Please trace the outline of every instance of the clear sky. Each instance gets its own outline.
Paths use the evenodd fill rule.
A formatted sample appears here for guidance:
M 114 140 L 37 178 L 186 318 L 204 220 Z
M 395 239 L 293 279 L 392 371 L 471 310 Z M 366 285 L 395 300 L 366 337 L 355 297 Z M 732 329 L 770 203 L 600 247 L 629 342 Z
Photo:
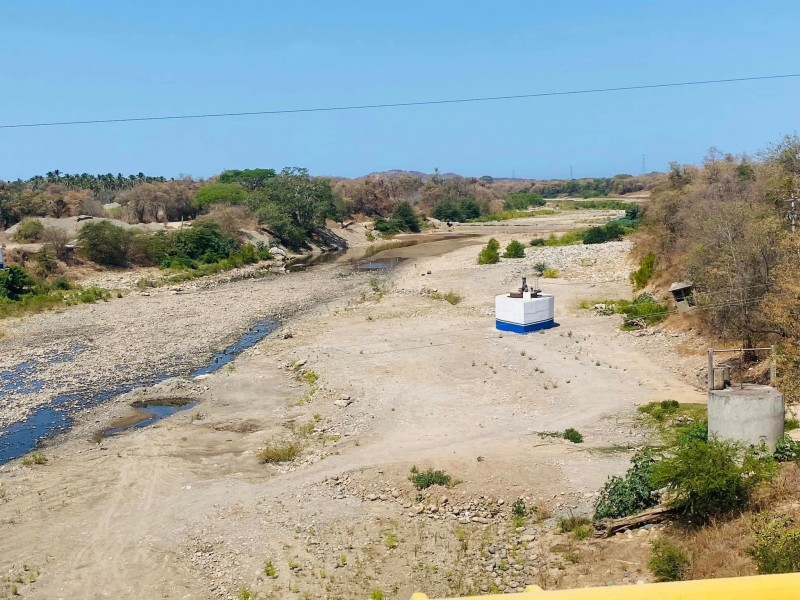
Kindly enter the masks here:
M 797 0 L 533 1 L 322 2 L 212 1 L 4 0 L 0 5 L 0 124 L 42 121 L 295 108 L 511 94 L 800 72 L 800 4 Z M 227 168 L 305 166 L 314 174 L 354 176 L 387 169 L 438 170 L 477 176 L 556 178 L 592 176 L 640 172 L 643 153 L 648 171 L 665 169 L 669 161 L 698 162 L 711 145 L 732 153 L 754 152 L 798 128 L 799 79 L 458 105 L 187 121 L 0 130 L 0 178 L 9 180 L 59 169 L 63 172 L 144 172 L 148 174 L 208 176 Z

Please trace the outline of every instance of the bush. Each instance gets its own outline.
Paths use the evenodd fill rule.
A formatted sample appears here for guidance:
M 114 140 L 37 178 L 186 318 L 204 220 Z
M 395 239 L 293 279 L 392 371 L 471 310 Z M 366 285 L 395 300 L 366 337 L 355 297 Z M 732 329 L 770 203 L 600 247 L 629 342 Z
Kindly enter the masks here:
M 638 407 L 638 411 L 648 415 L 658 422 L 663 422 L 680 410 L 680 403 L 677 401 L 668 399 L 657 402 L 652 402 L 642 406 Z
M 654 466 L 651 483 L 656 489 L 666 487 L 671 498 L 670 505 L 679 512 L 694 520 L 704 522 L 713 517 L 744 508 L 749 501 L 753 490 L 762 482 L 771 479 L 775 472 L 775 464 L 771 457 L 760 456 L 754 449 L 744 449 L 733 442 L 711 439 L 706 442 L 699 440 L 692 440 L 685 444 L 677 447 L 674 455 L 659 462 Z
M 659 303 L 651 294 L 644 293 L 637 296 L 634 301 L 628 304 L 620 304 L 620 310 L 626 317 L 626 323 L 629 323 L 639 318 L 648 324 L 656 323 L 668 317 L 669 311 L 665 305 Z
M 414 486 L 419 490 L 425 489 L 434 485 L 449 486 L 452 481 L 451 476 L 440 470 L 436 470 L 429 468 L 424 471 L 419 471 L 416 467 L 412 467 L 411 472 L 410 479 Z
M 504 258 L 525 258 L 525 246 L 517 240 L 511 240 L 507 246 L 505 253 L 503 255 Z
M 558 269 L 551 267 L 546 267 L 542 273 L 542 277 L 545 278 L 556 278 L 559 276 L 560 272 Z
M 687 553 L 668 539 L 663 537 L 653 541 L 651 555 L 648 561 L 648 568 L 658 582 L 681 581 L 686 577 L 691 561 Z
M 527 192 L 519 192 L 510 194 L 504 199 L 503 210 L 525 210 L 532 206 L 535 207 L 540 207 L 545 205 L 546 201 L 541 195 Z
M 530 245 L 534 247 L 542 247 L 546 245 L 546 240 L 543 238 L 535 238 L 530 241 Z
M 762 513 L 753 517 L 751 524 L 754 542 L 747 550 L 748 555 L 752 557 L 756 564 L 760 574 L 769 574 L 790 573 L 800 571 L 800 532 L 793 519 L 784 514 L 778 513 Z
M 41 236 L 44 231 L 44 227 L 40 220 L 36 218 L 29 217 L 22 220 L 19 224 L 13 238 L 15 242 L 34 242 L 40 239 Z
M 122 266 L 126 264 L 131 235 L 129 231 L 108 221 L 86 222 L 81 228 L 78 235 L 81 252 L 91 261 L 100 264 L 110 266 Z
M 800 444 L 787 435 L 782 435 L 777 439 L 776 448 L 774 455 L 775 460 L 779 462 L 783 462 L 800 461 Z
M 639 268 L 630 274 L 630 279 L 636 290 L 642 289 L 649 281 L 652 277 L 654 273 L 656 261 L 656 255 L 652 252 L 648 252 L 640 261 Z
M 573 428 L 567 428 L 562 435 L 563 438 L 573 443 L 583 443 L 583 437 L 580 432 Z
M 499 249 L 500 251 L 500 246 L 496 239 L 491 238 L 484 249 L 480 253 L 478 259 L 478 265 L 491 264 L 499 263 L 500 256 Z
M 583 238 L 583 244 L 597 244 L 622 239 L 625 231 L 622 225 L 614 221 L 612 221 L 602 226 L 589 228 Z
M 610 478 L 601 490 L 595 509 L 594 519 L 615 519 L 635 514 L 658 503 L 653 496 L 654 489 L 650 482 L 655 462 L 652 452 L 648 449 L 637 453 L 631 460 L 632 467 L 626 472 L 624 477 L 615 476 Z
M 258 457 L 262 463 L 272 464 L 292 461 L 297 457 L 302 449 L 300 443 L 293 441 L 289 442 L 270 442 L 266 443 L 263 449 L 259 452 Z
M 676 441 L 678 445 L 685 445 L 697 441 L 707 442 L 708 438 L 708 423 L 705 421 L 689 425 L 680 429 L 677 435 Z
M 191 228 L 182 229 L 175 233 L 171 241 L 171 251 L 175 256 L 188 258 L 194 260 L 199 260 L 205 263 L 217 262 L 227 257 L 237 246 L 236 240 L 222 233 L 219 224 L 210 220 L 197 220 Z
M 584 516 L 579 516 L 571 515 L 568 517 L 560 517 L 557 524 L 559 532 L 564 533 L 572 532 L 581 527 L 586 526 L 591 524 L 591 519 Z
M 420 227 L 419 222 L 410 203 L 407 201 L 402 201 L 397 205 L 392 214 L 391 220 L 401 231 L 420 232 Z
M 0 271 L 0 298 L 4 298 L 13 301 L 17 301 L 25 294 L 29 293 L 33 282 L 26 272 L 20 266 L 12 265 L 6 269 Z

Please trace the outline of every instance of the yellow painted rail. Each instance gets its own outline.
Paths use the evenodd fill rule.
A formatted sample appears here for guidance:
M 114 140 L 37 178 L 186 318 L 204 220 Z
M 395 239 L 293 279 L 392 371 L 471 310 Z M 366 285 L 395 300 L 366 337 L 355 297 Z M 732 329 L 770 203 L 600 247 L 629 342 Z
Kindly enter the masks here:
M 487 595 L 473 598 L 477 600 L 669 600 L 800 600 L 800 573 L 686 581 L 677 582 L 546 591 L 536 586 L 528 586 L 525 592 L 509 594 Z M 429 600 L 427 595 L 420 593 L 412 595 L 411 600 Z

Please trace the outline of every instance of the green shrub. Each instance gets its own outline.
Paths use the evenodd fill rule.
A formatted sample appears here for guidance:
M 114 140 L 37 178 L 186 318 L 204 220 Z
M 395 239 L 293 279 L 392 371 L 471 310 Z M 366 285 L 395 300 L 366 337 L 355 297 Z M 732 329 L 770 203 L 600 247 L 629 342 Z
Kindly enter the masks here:
M 665 305 L 661 304 L 650 294 L 644 293 L 639 295 L 630 303 L 620 303 L 617 310 L 626 316 L 626 324 L 631 323 L 635 320 L 641 320 L 648 324 L 656 323 L 666 318 L 669 313 L 668 309 Z
M 556 278 L 559 276 L 560 272 L 558 269 L 551 267 L 547 267 L 542 273 L 542 277 L 545 278 Z
M 733 442 L 711 439 L 706 442 L 694 439 L 676 448 L 675 454 L 655 464 L 650 484 L 656 489 L 667 488 L 671 506 L 691 519 L 703 522 L 713 517 L 744 508 L 749 501 L 753 490 L 762 482 L 771 479 L 775 472 L 775 464 L 771 457 L 761 455 L 752 448 L 745 449 Z
M 624 477 L 614 476 L 609 479 L 601 490 L 595 509 L 594 519 L 615 519 L 635 514 L 658 503 L 653 496 L 654 489 L 650 482 L 655 462 L 652 452 L 648 449 L 635 454 L 631 461 L 631 466 Z
M 78 234 L 81 253 L 94 263 L 110 266 L 122 266 L 126 264 L 128 256 L 128 251 L 132 236 L 129 231 L 108 221 L 89 221 L 82 226 Z
M 40 220 L 36 218 L 30 217 L 22 220 L 18 225 L 13 238 L 15 242 L 34 242 L 40 239 L 41 236 L 44 231 L 44 227 Z
M 649 281 L 652 277 L 654 273 L 656 262 L 656 255 L 652 252 L 648 252 L 640 261 L 639 268 L 630 274 L 630 279 L 636 290 L 642 289 Z
M 500 256 L 499 252 L 500 248 L 499 242 L 495 238 L 491 238 L 484 249 L 482 249 L 477 260 L 479 265 L 490 264 L 494 264 L 499 262 Z
M 707 421 L 702 421 L 680 428 L 676 437 L 676 443 L 679 445 L 685 445 L 697 441 L 707 442 L 708 438 L 708 425 Z
M 542 247 L 546 245 L 546 240 L 543 238 L 535 238 L 530 241 L 530 245 L 534 247 Z
M 525 246 L 517 240 L 511 240 L 507 246 L 504 254 L 503 255 L 504 258 L 525 258 Z
M 592 227 L 588 229 L 583 237 L 583 244 L 598 244 L 621 239 L 625 233 L 624 227 L 616 221 L 611 221 L 605 225 L 597 227 Z
M 538 207 L 545 206 L 546 202 L 544 198 L 539 194 L 527 192 L 518 192 L 510 194 L 504 199 L 503 210 L 524 210 L 530 207 Z
M 573 534 L 576 539 L 580 541 L 587 539 L 592 535 L 592 527 L 588 524 L 578 525 L 573 531 Z
M 638 407 L 638 411 L 648 415 L 658 422 L 663 422 L 670 417 L 679 411 L 680 407 L 680 402 L 673 400 L 663 400 L 659 402 L 652 402 L 642 406 Z
M 648 561 L 648 568 L 658 582 L 680 581 L 686 578 L 691 561 L 687 553 L 667 538 L 662 537 L 655 540 L 652 544 L 652 548 L 651 555 Z
M 522 517 L 526 516 L 527 508 L 524 501 L 520 497 L 512 503 L 511 511 L 513 516 Z
M 412 467 L 411 472 L 410 479 L 414 486 L 419 490 L 425 489 L 434 485 L 449 486 L 452 481 L 452 477 L 443 471 L 430 468 L 424 471 L 419 471 L 416 467 Z
M 800 571 L 800 532 L 794 520 L 785 514 L 777 513 L 761 513 L 753 517 L 751 524 L 754 542 L 747 550 L 748 555 L 752 557 L 756 564 L 760 574 L 769 574 L 790 573 Z
M 779 462 L 783 462 L 800 461 L 800 444 L 787 435 L 782 435 L 777 439 L 776 448 L 774 455 L 775 460 Z
M 391 217 L 391 221 L 396 224 L 401 231 L 420 232 L 420 225 L 413 208 L 409 201 L 401 201 L 394 210 Z
M 564 430 L 562 436 L 563 438 L 573 443 L 583 443 L 583 437 L 580 432 L 573 428 L 568 428 Z
M 791 431 L 800 428 L 800 421 L 795 418 L 788 418 L 785 420 L 784 429 L 786 432 Z
M 4 298 L 12 301 L 16 301 L 29 292 L 33 282 L 25 270 L 16 265 L 12 265 L 0 272 L 0 299 Z

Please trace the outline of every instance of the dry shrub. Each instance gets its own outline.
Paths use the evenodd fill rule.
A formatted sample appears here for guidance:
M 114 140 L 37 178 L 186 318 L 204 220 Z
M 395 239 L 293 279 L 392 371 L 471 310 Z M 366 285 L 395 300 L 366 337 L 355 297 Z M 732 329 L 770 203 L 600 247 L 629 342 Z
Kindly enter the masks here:
M 757 574 L 755 565 L 745 552 L 751 543 L 749 520 L 749 513 L 727 521 L 713 521 L 699 530 L 686 530 L 676 538 L 682 539 L 682 545 L 693 559 L 686 572 L 686 579 L 705 579 L 753 575 Z
M 762 485 L 754 492 L 751 505 L 754 510 L 762 511 L 781 506 L 788 503 L 795 502 L 800 495 L 800 467 L 797 463 L 791 462 L 783 465 L 771 485 Z
M 243 206 L 233 205 L 224 205 L 218 204 L 213 206 L 207 215 L 198 218 L 198 221 L 206 220 L 210 220 L 219 224 L 221 230 L 225 235 L 229 235 L 239 239 L 241 238 L 241 230 L 255 230 L 258 226 L 256 217 Z

